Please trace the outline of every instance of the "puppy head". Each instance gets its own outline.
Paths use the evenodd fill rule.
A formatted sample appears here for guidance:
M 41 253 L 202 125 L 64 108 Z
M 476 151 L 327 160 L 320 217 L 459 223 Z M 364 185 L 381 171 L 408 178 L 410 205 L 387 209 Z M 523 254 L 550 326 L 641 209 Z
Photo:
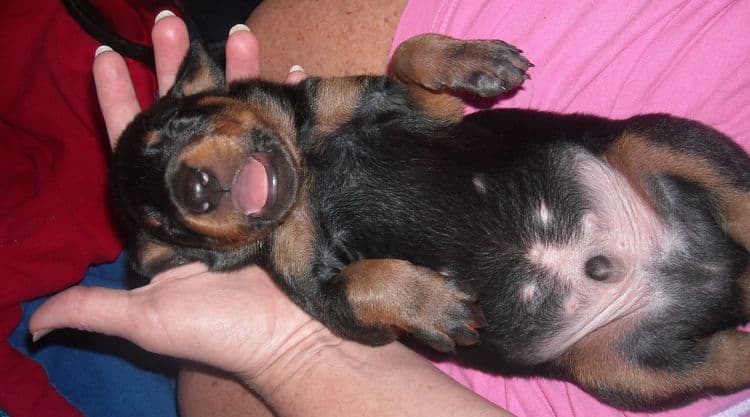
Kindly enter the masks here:
M 127 227 L 135 232 L 134 268 L 145 275 L 151 275 L 169 267 L 192 261 L 204 262 L 214 269 L 229 269 L 253 262 L 261 249 L 264 240 L 284 218 L 297 199 L 299 162 L 294 147 L 296 133 L 290 108 L 276 99 L 271 85 L 261 85 L 234 93 L 225 87 L 222 74 L 199 45 L 193 45 L 179 72 L 174 87 L 152 107 L 138 115 L 125 130 L 118 143 L 114 156 L 112 186 L 115 207 L 121 210 Z

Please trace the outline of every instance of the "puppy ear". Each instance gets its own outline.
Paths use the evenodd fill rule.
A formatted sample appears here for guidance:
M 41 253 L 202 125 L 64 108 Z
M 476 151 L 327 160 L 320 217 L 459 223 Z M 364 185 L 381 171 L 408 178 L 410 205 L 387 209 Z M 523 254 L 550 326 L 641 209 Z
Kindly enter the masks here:
M 135 251 L 131 255 L 131 267 L 138 273 L 149 278 L 165 270 L 187 263 L 187 260 L 178 254 L 173 248 L 169 246 L 146 237 L 141 234 L 136 238 Z
M 177 98 L 198 93 L 209 90 L 223 87 L 225 82 L 223 71 L 208 54 L 200 42 L 191 42 L 189 50 L 180 67 L 176 76 L 176 80 L 174 85 L 167 93 L 167 97 Z

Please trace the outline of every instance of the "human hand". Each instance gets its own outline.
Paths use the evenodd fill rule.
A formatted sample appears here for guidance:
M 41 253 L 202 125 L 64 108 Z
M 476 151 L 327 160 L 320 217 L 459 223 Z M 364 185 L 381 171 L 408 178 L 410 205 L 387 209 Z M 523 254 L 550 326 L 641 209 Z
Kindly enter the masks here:
M 283 357 L 292 350 L 312 344 L 339 342 L 321 324 L 311 318 L 289 300 L 260 268 L 253 266 L 231 273 L 211 273 L 203 265 L 191 264 L 165 272 L 155 277 L 149 285 L 130 291 L 90 287 L 73 287 L 53 297 L 42 305 L 31 318 L 30 330 L 36 339 L 57 328 L 69 327 L 124 337 L 151 351 L 205 363 L 237 374 L 250 383 L 261 379 L 271 365 L 283 364 Z M 113 146 L 125 127 L 140 110 L 124 60 L 116 53 L 104 51 L 95 58 L 93 70 L 100 104 L 104 117 L 110 142 Z M 173 84 L 181 61 L 188 48 L 187 30 L 181 19 L 167 15 L 157 21 L 152 32 L 160 96 Z M 258 76 L 260 71 L 258 42 L 248 30 L 238 30 L 231 34 L 227 43 L 227 80 Z M 298 71 L 290 73 L 287 82 L 297 82 L 306 75 Z
M 124 129 L 140 110 L 125 62 L 119 54 L 104 52 L 98 54 L 94 61 L 93 70 L 98 98 L 105 122 L 110 143 L 113 147 Z M 163 96 L 174 83 L 180 64 L 188 49 L 189 41 L 186 27 L 181 19 L 170 14 L 158 19 L 152 31 L 152 40 L 154 49 L 157 80 L 159 96 Z M 256 37 L 241 24 L 231 30 L 226 45 L 226 78 L 228 82 L 240 79 L 258 77 L 260 73 L 259 45 Z M 299 82 L 307 76 L 299 66 L 295 71 L 290 70 L 285 82 L 293 84 Z

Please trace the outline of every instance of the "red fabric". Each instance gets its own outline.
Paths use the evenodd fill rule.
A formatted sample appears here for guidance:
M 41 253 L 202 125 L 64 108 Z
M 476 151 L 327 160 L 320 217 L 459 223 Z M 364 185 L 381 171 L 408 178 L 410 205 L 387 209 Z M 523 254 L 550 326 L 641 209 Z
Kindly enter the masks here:
M 106 187 L 107 177 L 108 145 L 95 94 L 91 67 L 97 42 L 88 36 L 67 13 L 61 1 L 51 0 L 5 0 L 0 7 L 0 64 L 2 68 L 0 79 L 0 333 L 5 341 L 0 346 L 0 407 L 14 417 L 81 416 L 80 412 L 64 400 L 49 384 L 42 368 L 10 347 L 6 338 L 19 323 L 21 317 L 20 302 L 58 291 L 77 282 L 90 264 L 112 261 L 121 249 L 109 211 Z M 114 17 L 118 31 L 132 40 L 144 43 L 150 42 L 150 32 L 158 1 L 101 0 L 93 2 L 105 16 Z M 143 65 L 128 62 L 141 104 L 150 103 L 156 90 L 154 77 Z

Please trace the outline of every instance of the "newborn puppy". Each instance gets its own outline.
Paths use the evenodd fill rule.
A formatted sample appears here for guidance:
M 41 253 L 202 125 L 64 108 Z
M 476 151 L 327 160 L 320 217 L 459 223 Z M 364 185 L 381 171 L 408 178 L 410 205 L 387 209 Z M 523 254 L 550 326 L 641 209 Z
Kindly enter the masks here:
M 750 384 L 750 336 L 734 330 L 750 316 L 750 158 L 726 136 L 697 122 L 656 114 L 620 120 L 522 110 L 490 110 L 463 117 L 462 103 L 452 92 L 491 97 L 519 87 L 530 64 L 516 48 L 500 41 L 463 41 L 427 34 L 405 42 L 394 56 L 390 75 L 323 79 L 311 77 L 294 87 L 250 79 L 225 85 L 221 74 L 198 45 L 193 45 L 172 90 L 127 127 L 115 152 L 112 184 L 115 201 L 131 228 L 135 269 L 148 276 L 185 262 L 200 261 L 219 271 L 261 263 L 296 303 L 341 336 L 372 345 L 386 344 L 405 332 L 440 351 L 453 351 L 462 362 L 496 372 L 546 375 L 571 380 L 608 403 L 627 408 L 655 408 L 708 393 L 734 391 Z

